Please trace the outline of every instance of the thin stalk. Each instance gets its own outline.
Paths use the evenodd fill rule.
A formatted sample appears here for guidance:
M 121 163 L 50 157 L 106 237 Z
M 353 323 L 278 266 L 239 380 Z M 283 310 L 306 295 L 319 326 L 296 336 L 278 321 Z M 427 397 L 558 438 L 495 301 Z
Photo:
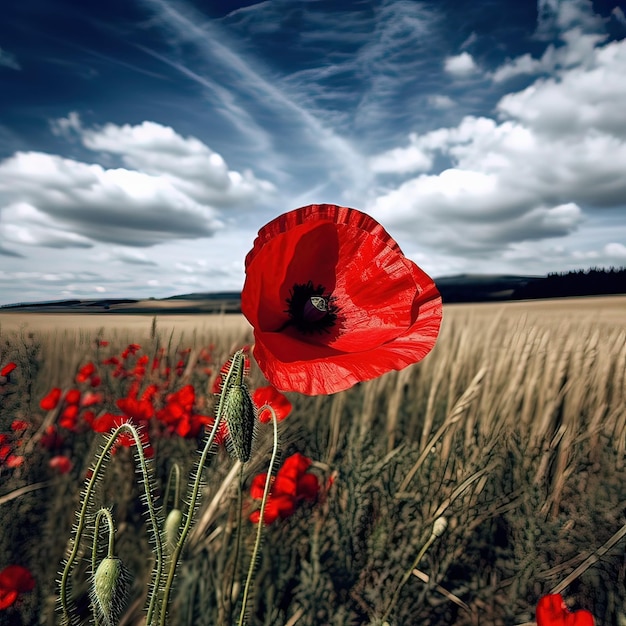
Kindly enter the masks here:
M 411 576 L 426 552 L 436 539 L 441 536 L 446 526 L 445 518 L 438 518 L 435 522 L 431 535 L 420 551 L 409 569 L 405 573 L 400 583 L 396 589 L 392 598 L 388 605 L 386 610 L 381 620 L 383 624 L 386 622 L 391 612 L 397 603 L 401 591 Z
M 162 608 L 160 619 L 160 626 L 165 626 L 168 603 L 173 581 L 180 556 L 191 527 L 194 513 L 200 490 L 202 472 L 224 415 L 225 392 L 229 387 L 235 374 L 232 364 L 225 377 L 214 424 L 201 454 L 196 475 L 191 488 L 184 525 L 175 548 L 171 557 L 170 566 L 163 593 Z M 242 351 L 238 351 L 233 358 L 233 364 L 238 357 Z
M 255 542 L 244 590 L 241 609 L 238 626 L 245 626 L 245 615 L 256 562 L 260 545 L 264 522 L 264 515 L 271 484 L 273 468 L 278 454 L 278 432 L 277 417 L 273 408 L 269 405 L 266 405 L 259 410 L 269 409 L 272 415 L 273 431 L 273 447 L 265 484 Z

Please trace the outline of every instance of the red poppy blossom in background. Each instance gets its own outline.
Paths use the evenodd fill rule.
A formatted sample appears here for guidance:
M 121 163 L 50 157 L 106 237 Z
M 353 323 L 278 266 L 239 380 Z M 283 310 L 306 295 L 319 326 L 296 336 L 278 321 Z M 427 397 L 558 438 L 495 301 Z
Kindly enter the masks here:
M 317 497 L 320 489 L 319 482 L 316 475 L 306 473 L 312 463 L 310 459 L 299 453 L 295 453 L 286 459 L 283 465 L 278 471 L 272 484 L 270 493 L 266 503 L 264 514 L 264 521 L 265 525 L 273 523 L 276 519 L 289 517 L 295 512 L 296 504 L 302 500 L 314 501 Z M 252 498 L 261 500 L 263 496 L 267 474 L 263 473 L 254 477 L 250 491 Z M 250 522 L 258 523 L 260 519 L 260 509 L 251 513 Z
M 588 611 L 584 610 L 570 611 L 562 598 L 561 594 L 549 594 L 541 598 L 538 603 L 536 611 L 536 620 L 538 626 L 594 626 L 595 622 L 592 614 Z
M 377 221 L 362 212 L 349 208 L 323 204 L 306 206 L 279 216 L 261 229 L 245 261 L 246 275 L 241 301 L 242 311 L 255 330 L 254 355 L 260 368 L 268 380 L 281 391 L 296 391 L 310 395 L 335 393 L 393 370 L 399 370 L 424 358 L 434 346 L 440 328 L 442 313 L 441 297 L 432 279 L 402 253 L 398 245 Z
M 253 397 L 253 401 L 259 410 L 258 418 L 261 423 L 266 423 L 270 422 L 272 418 L 271 413 L 267 406 L 271 406 L 275 413 L 278 421 L 281 421 L 287 417 L 292 409 L 292 405 L 285 395 L 280 392 L 274 387 L 270 385 L 258 388 L 254 392 Z
M 77 383 L 83 383 L 92 377 L 96 370 L 95 366 L 93 362 L 89 362 L 81 367 L 78 372 L 75 378 Z
M 1 369 L 0 370 L 0 376 L 7 376 L 18 367 L 17 366 L 14 362 L 9 362 Z
M 66 474 L 70 471 L 72 467 L 72 463 L 70 458 L 64 455 L 59 455 L 51 458 L 48 464 L 50 468 L 56 471 L 61 474 Z
M 32 591 L 35 585 L 35 581 L 29 570 L 24 567 L 17 565 L 9 565 L 0 572 L 0 610 L 5 609 L 13 605 L 18 598 L 20 594 Z
M 56 408 L 59 402 L 62 392 L 60 388 L 54 387 L 40 402 L 40 407 L 44 410 L 48 411 L 52 410 Z

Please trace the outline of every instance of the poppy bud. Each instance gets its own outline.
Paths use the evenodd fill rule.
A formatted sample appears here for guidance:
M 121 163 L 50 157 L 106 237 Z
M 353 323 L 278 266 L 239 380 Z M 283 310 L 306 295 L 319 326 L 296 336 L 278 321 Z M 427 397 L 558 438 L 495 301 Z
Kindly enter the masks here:
M 232 456 L 243 462 L 250 460 L 255 426 L 255 409 L 246 385 L 232 385 L 226 392 L 224 411 L 229 433 L 229 450 Z
M 169 512 L 165 522 L 164 531 L 167 548 L 171 551 L 173 551 L 178 541 L 180 528 L 182 520 L 182 510 L 175 508 Z
M 433 526 L 432 535 L 437 538 L 442 536 L 446 530 L 448 525 L 447 521 L 445 517 L 438 517 L 434 522 Z
M 121 560 L 114 557 L 106 557 L 99 564 L 93 577 L 91 596 L 92 603 L 99 622 L 107 626 L 113 626 L 117 622 L 123 607 L 127 589 L 127 578 Z
M 223 413 L 228 427 L 229 435 L 227 443 L 230 454 L 243 463 L 250 459 L 253 440 L 255 432 L 256 409 L 249 392 L 243 381 L 245 366 L 245 357 L 242 351 L 238 351 L 234 356 L 222 390 L 223 397 L 222 406 Z

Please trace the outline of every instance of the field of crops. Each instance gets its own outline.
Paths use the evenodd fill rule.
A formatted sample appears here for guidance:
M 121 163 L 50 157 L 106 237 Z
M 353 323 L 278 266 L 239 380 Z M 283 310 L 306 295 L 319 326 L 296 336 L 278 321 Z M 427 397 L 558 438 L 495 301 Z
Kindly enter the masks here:
M 275 519 L 265 525 L 248 606 L 247 624 L 260 625 L 503 625 L 533 623 L 539 597 L 560 591 L 572 609 L 585 608 L 594 614 L 597 625 L 626 624 L 626 296 L 512 303 L 445 306 L 441 335 L 432 353 L 423 362 L 331 396 L 287 395 L 292 410 L 278 423 L 280 451 L 273 500 Z M 58 580 L 68 554 L 86 479 L 109 430 L 128 418 L 142 425 L 143 445 L 152 472 L 158 526 L 173 507 L 182 509 L 206 428 L 210 428 L 221 367 L 235 351 L 252 342 L 251 329 L 239 315 L 161 316 L 0 314 L 0 477 L 0 569 L 16 564 L 30 571 L 35 585 L 0 611 L 0 624 L 60 624 Z M 258 423 L 252 459 L 241 467 L 220 444 L 203 468 L 201 496 L 172 590 L 168 623 L 175 626 L 238 624 L 249 562 L 258 529 L 259 477 L 267 470 L 273 446 L 272 423 Z M 110 508 L 115 525 L 115 553 L 129 573 L 128 596 L 119 614 L 121 624 L 141 624 L 155 552 L 143 481 L 137 470 L 137 447 L 127 440 L 115 445 L 85 513 L 85 528 L 66 587 L 75 620 L 90 623 L 90 575 L 94 518 L 99 506 Z M 279 507 L 280 467 L 302 460 L 288 508 Z M 248 383 L 251 393 L 268 385 L 252 362 Z M 180 467 L 181 494 L 177 501 L 170 478 L 173 466 Z M 96 563 L 106 555 L 106 533 L 100 532 Z M 443 517 L 448 525 L 432 538 L 434 522 Z

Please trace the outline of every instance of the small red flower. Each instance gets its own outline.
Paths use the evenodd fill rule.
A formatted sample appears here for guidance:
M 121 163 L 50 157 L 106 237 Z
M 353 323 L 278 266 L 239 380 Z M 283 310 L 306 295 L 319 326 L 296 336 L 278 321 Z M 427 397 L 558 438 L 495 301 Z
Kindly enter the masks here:
M 77 374 L 75 379 L 77 383 L 83 383 L 90 379 L 95 372 L 95 366 L 93 362 L 88 362 L 87 364 L 80 368 Z
M 374 219 L 354 209 L 330 205 L 310 205 L 279 216 L 261 229 L 245 261 L 246 277 L 241 300 L 242 311 L 253 327 L 255 339 L 254 356 L 267 379 L 280 390 L 290 390 L 312 395 L 334 393 L 393 370 L 399 370 L 424 358 L 434 346 L 440 328 L 442 313 L 441 298 L 432 279 L 404 255 L 398 245 Z
M 32 575 L 27 568 L 17 565 L 9 565 L 0 572 L 0 610 L 8 608 L 14 604 L 20 594 L 32 591 L 35 585 L 35 581 Z
M 270 410 L 262 407 L 271 406 L 275 413 L 278 421 L 285 419 L 292 410 L 292 405 L 285 395 L 281 393 L 274 387 L 270 386 L 261 387 L 256 389 L 253 395 L 253 401 L 259 410 L 258 416 L 260 423 L 266 423 L 270 422 L 272 418 Z
M 40 407 L 44 410 L 49 411 L 55 409 L 57 406 L 61 396 L 61 389 L 55 386 L 40 402 Z
M 570 611 L 562 598 L 561 594 L 549 594 L 541 598 L 538 603 L 536 611 L 536 616 L 537 626 L 594 626 L 594 619 L 591 613 L 585 610 Z
M 11 426 L 11 430 L 15 432 L 20 432 L 27 429 L 29 425 L 28 421 L 22 420 L 17 419 L 12 422 Z
M 64 455 L 57 455 L 59 456 L 52 457 L 49 462 L 49 467 L 61 474 L 67 474 L 71 470 L 72 466 L 71 459 Z
M 81 393 L 79 389 L 70 389 L 65 393 L 64 401 L 69 405 L 79 405 L 81 397 Z
M 50 425 L 46 430 L 42 436 L 39 443 L 43 447 L 49 450 L 53 450 L 61 448 L 64 443 L 63 439 L 59 434 L 55 425 Z
M 62 412 L 59 419 L 59 424 L 60 426 L 69 430 L 75 430 L 77 426 L 77 422 L 79 413 L 79 407 L 75 404 L 71 404 L 66 407 Z
M 297 503 L 304 499 L 314 502 L 319 492 L 319 481 L 315 475 L 306 473 L 312 463 L 310 459 L 299 453 L 295 453 L 286 459 L 273 481 L 264 512 L 264 524 L 270 524 L 279 517 L 285 518 L 293 514 Z M 253 499 L 262 499 L 267 473 L 256 475 L 252 481 L 250 493 Z M 252 512 L 249 518 L 253 523 L 258 523 L 260 518 L 260 510 Z
M 7 363 L 1 370 L 0 368 L 0 376 L 7 376 L 13 371 L 17 368 L 17 367 L 16 363 L 12 362 Z
M 103 402 L 104 398 L 103 394 L 98 392 L 86 391 L 82 396 L 80 402 L 80 406 L 83 408 L 89 407 Z
M 19 455 L 10 454 L 6 459 L 5 464 L 8 468 L 16 468 L 21 466 L 24 462 L 24 457 Z
M 130 397 L 121 398 L 116 401 L 116 404 L 123 413 L 137 423 L 150 420 L 154 414 L 154 408 L 151 402 L 147 400 L 137 400 Z

